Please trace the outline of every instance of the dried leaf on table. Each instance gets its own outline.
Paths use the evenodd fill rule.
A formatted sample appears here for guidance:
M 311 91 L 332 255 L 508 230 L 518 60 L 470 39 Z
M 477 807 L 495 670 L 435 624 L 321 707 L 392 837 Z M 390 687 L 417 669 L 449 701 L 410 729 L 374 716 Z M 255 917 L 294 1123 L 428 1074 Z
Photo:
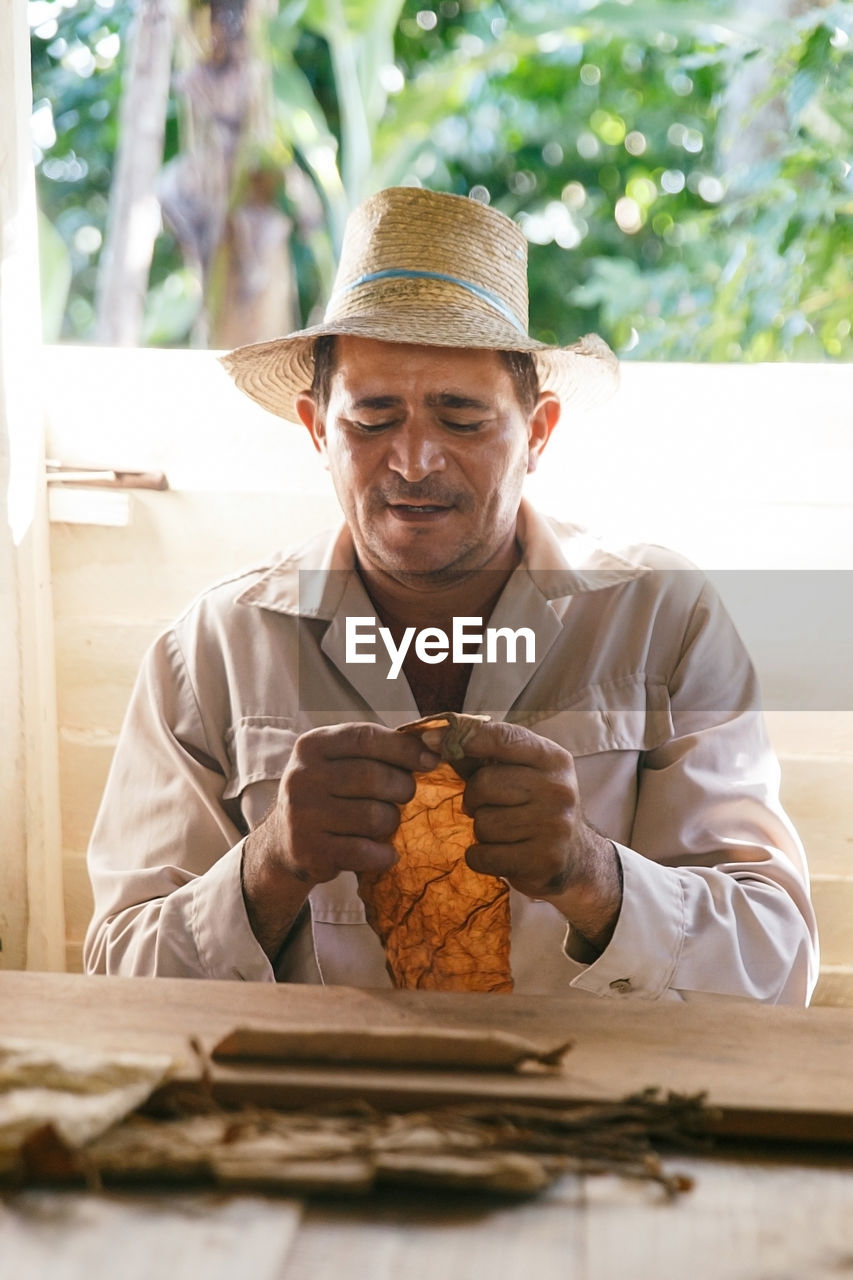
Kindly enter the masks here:
M 557 1066 L 570 1046 L 565 1039 L 542 1046 L 508 1032 L 409 1025 L 391 1028 L 301 1025 L 296 1027 L 238 1027 L 213 1046 L 212 1057 L 218 1060 L 242 1061 L 256 1059 L 287 1063 L 320 1062 L 327 1064 L 364 1065 L 442 1069 L 515 1070 L 531 1065 L 542 1067 Z
M 5 1039 L 0 1040 L 0 1171 L 13 1167 L 24 1144 L 39 1135 L 40 1149 L 47 1153 L 52 1144 L 48 1134 L 54 1133 L 59 1144 L 72 1150 L 81 1147 L 140 1106 L 167 1075 L 172 1061 L 165 1055 L 105 1053 L 75 1045 Z
M 458 770 L 464 759 L 464 740 L 486 717 L 448 713 L 401 726 L 400 731 L 417 733 L 432 728 L 443 728 L 442 763 L 432 772 L 415 775 L 417 787 L 415 797 L 401 809 L 400 823 L 393 841 L 399 860 L 385 873 L 359 875 L 359 894 L 364 902 L 368 922 L 384 945 L 387 966 L 396 987 L 497 992 L 511 991 L 509 888 L 502 880 L 472 871 L 465 860 L 465 852 L 475 841 L 472 820 L 461 810 L 465 781 Z
M 165 1119 L 133 1115 L 85 1147 L 80 1154 L 78 1173 L 109 1186 L 167 1181 L 180 1184 L 212 1183 L 231 1189 L 254 1188 L 288 1194 L 367 1192 L 382 1183 L 519 1195 L 535 1194 L 566 1172 L 585 1174 L 612 1173 L 659 1183 L 669 1196 L 689 1189 L 689 1179 L 664 1169 L 652 1143 L 659 1140 L 688 1140 L 701 1131 L 706 1113 L 701 1098 L 660 1097 L 650 1092 L 617 1104 L 592 1104 L 566 1109 L 508 1103 L 449 1105 L 405 1113 L 382 1113 L 364 1105 L 288 1112 L 250 1108 Z
M 384 1182 L 531 1195 L 565 1171 L 611 1172 L 658 1181 L 672 1194 L 687 1185 L 661 1168 L 652 1141 L 699 1131 L 705 1114 L 701 1099 L 666 1098 L 650 1093 L 618 1103 L 559 1108 L 499 1101 L 428 1107 L 409 1112 L 386 1112 L 352 1101 L 293 1111 L 251 1107 L 224 1108 L 205 1092 L 202 1081 L 192 1098 L 171 1097 L 171 1115 L 137 1113 L 167 1072 L 171 1062 L 161 1055 L 103 1054 L 73 1046 L 0 1042 L 0 1114 L 3 1118 L 0 1186 L 89 1181 L 89 1186 L 163 1183 L 194 1186 L 200 1182 L 232 1188 L 255 1187 L 287 1193 L 367 1191 Z

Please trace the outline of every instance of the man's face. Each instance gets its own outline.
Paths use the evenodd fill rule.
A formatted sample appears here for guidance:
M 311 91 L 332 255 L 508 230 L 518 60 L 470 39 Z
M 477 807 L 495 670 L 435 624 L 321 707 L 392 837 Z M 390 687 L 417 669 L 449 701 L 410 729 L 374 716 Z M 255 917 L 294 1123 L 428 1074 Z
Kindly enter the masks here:
M 299 410 L 328 466 L 363 568 L 383 571 L 401 582 L 440 584 L 493 565 L 512 543 L 524 476 L 533 469 L 560 412 L 556 397 L 545 392 L 530 415 L 521 409 L 510 373 L 497 352 L 399 344 L 354 337 L 336 339 L 337 358 L 325 413 L 320 414 L 310 396 L 300 397 Z

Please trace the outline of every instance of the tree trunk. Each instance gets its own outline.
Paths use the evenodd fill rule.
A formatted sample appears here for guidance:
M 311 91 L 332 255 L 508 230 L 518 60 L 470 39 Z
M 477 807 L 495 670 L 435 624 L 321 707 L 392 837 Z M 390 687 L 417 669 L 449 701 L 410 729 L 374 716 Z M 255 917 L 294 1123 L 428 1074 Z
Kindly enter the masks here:
M 140 0 L 133 31 L 130 60 L 121 106 L 120 133 L 105 242 L 99 266 L 96 306 L 96 331 L 99 342 L 111 345 L 139 345 L 151 259 L 161 220 L 155 185 L 162 165 L 173 42 L 173 0 Z
M 212 0 L 193 9 L 195 45 L 206 52 L 177 82 L 186 107 L 186 141 L 181 154 L 166 166 L 158 184 L 164 215 L 179 242 L 185 261 L 201 278 L 204 307 L 193 334 L 194 345 L 232 346 L 279 335 L 297 324 L 296 288 L 289 249 L 290 223 L 277 204 L 285 174 L 263 161 L 273 130 L 272 88 L 265 42 L 257 29 L 275 10 L 274 0 Z
M 760 54 L 742 62 L 730 80 L 721 111 L 718 132 L 717 158 L 721 168 L 727 175 L 730 189 L 736 192 L 753 171 L 764 162 L 778 156 L 784 145 L 789 126 L 788 113 L 783 91 L 771 93 L 776 69 L 768 56 Z M 750 12 L 753 19 L 760 17 L 770 22 L 793 21 L 797 16 L 818 4 L 826 6 L 830 0 L 757 0 Z
M 298 307 L 290 251 L 291 222 L 274 204 L 275 176 L 255 171 L 247 177 L 247 198 L 228 217 L 218 261 L 219 275 L 208 294 L 211 322 L 210 342 L 217 348 L 226 348 L 279 336 L 297 326 Z

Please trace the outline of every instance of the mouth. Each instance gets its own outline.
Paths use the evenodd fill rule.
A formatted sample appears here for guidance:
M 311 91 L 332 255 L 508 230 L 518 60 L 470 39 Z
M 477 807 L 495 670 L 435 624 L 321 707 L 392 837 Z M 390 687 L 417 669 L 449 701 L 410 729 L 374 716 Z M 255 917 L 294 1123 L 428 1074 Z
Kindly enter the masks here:
M 405 521 L 430 521 L 438 519 L 446 515 L 452 510 L 452 506 L 430 503 L 394 503 L 387 504 L 389 509 L 395 518 Z
M 391 506 L 396 510 L 400 510 L 416 512 L 430 512 L 441 511 L 449 509 L 448 505 L 421 503 L 417 504 L 413 503 L 392 503 Z

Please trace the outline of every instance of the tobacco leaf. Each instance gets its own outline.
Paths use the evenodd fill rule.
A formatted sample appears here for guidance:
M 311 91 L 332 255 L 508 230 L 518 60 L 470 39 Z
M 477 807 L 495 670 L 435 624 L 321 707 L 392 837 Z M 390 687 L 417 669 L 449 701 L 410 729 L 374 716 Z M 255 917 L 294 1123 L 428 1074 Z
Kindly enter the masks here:
M 140 1105 L 165 1078 L 171 1066 L 171 1059 L 163 1054 L 109 1053 L 85 1046 L 29 1041 L 3 1037 L 0 1041 L 0 1167 L 6 1158 L 15 1155 L 26 1140 L 50 1129 L 65 1146 L 76 1149 Z
M 381 1183 L 526 1195 L 540 1191 L 563 1173 L 596 1174 L 609 1173 L 658 1183 L 670 1197 L 690 1189 L 690 1178 L 666 1171 L 658 1155 L 658 1147 L 701 1145 L 710 1113 L 701 1097 L 665 1096 L 650 1090 L 622 1101 L 563 1108 L 505 1101 L 441 1106 L 400 1113 L 385 1113 L 361 1103 L 283 1112 L 254 1106 L 226 1110 L 212 1104 L 208 1113 L 172 1117 L 133 1114 L 80 1150 L 75 1166 L 67 1170 L 31 1161 L 18 1174 L 26 1186 L 67 1179 L 89 1179 L 92 1187 L 107 1186 L 214 1183 L 231 1190 L 254 1189 L 285 1194 L 368 1192 Z
M 400 1113 L 374 1108 L 350 1096 L 298 1110 L 280 1110 L 249 1105 L 226 1108 L 209 1093 L 203 1077 L 193 1091 L 171 1097 L 168 1115 L 159 1106 L 146 1115 L 138 1111 L 168 1072 L 170 1060 L 162 1056 L 104 1052 L 65 1042 L 48 1044 L 0 1039 L 0 1096 L 6 1111 L 6 1128 L 0 1131 L 0 1192 L 9 1187 L 86 1182 L 90 1186 L 217 1184 L 234 1190 L 252 1187 L 284 1194 L 367 1192 L 385 1183 L 530 1195 L 564 1172 L 613 1173 L 656 1181 L 670 1196 L 689 1188 L 689 1178 L 665 1171 L 656 1154 L 660 1146 L 696 1144 L 716 1118 L 700 1097 L 664 1096 L 655 1088 L 619 1101 L 561 1107 L 499 1100 L 433 1106 Z M 546 1063 L 562 1050 L 559 1046 L 544 1053 Z
M 211 1055 L 214 1060 L 236 1063 L 261 1060 L 279 1063 L 319 1062 L 323 1064 L 502 1071 L 517 1071 L 533 1065 L 540 1068 L 558 1066 L 570 1045 L 564 1038 L 543 1047 L 514 1034 L 495 1030 L 482 1032 L 467 1028 L 403 1026 L 397 1028 L 351 1027 L 336 1024 L 277 1028 L 242 1026 L 230 1032 L 213 1047 Z
M 447 729 L 441 746 L 442 762 L 434 771 L 415 775 L 416 794 L 401 810 L 400 821 L 393 843 L 399 860 L 383 873 L 363 873 L 357 878 L 368 922 L 383 943 L 388 970 L 397 988 L 507 992 L 513 988 L 510 964 L 510 912 L 508 887 L 501 879 L 472 871 L 465 860 L 465 852 L 475 841 L 472 821 L 462 810 L 465 737 L 486 717 L 448 713 L 401 726 L 400 732 L 417 732 L 437 728 Z

